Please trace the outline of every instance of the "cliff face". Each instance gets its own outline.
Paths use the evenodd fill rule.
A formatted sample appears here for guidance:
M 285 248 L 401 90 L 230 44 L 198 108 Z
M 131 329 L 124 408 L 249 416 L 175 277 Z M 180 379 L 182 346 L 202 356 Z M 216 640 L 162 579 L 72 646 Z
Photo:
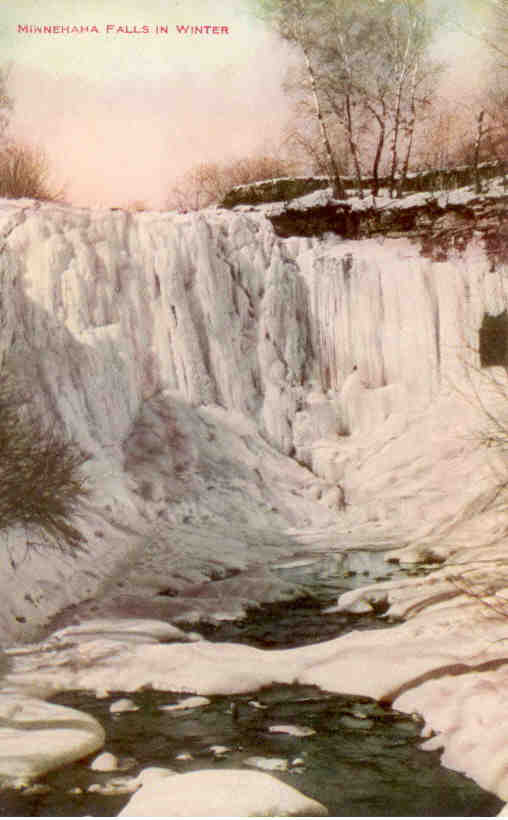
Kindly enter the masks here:
M 184 217 L 153 214 L 133 216 L 125 212 L 87 212 L 58 207 L 35 207 L 5 206 L 2 213 L 4 304 L 2 351 L 11 355 L 21 348 L 24 368 L 26 355 L 43 370 L 46 400 L 53 400 L 71 433 L 89 439 L 89 444 L 113 445 L 122 439 L 141 400 L 165 388 L 178 391 L 190 405 L 217 405 L 258 419 L 274 442 L 286 451 L 291 445 L 288 420 L 293 412 L 294 395 L 309 376 L 313 364 L 308 313 L 309 295 L 296 264 L 261 216 L 251 218 L 209 214 Z
M 336 534 L 364 531 L 367 543 L 380 528 L 402 543 L 459 520 L 463 510 L 492 487 L 489 463 L 466 433 L 479 423 L 477 408 L 461 398 L 465 388 L 476 380 L 478 332 L 485 314 L 496 316 L 508 307 L 501 262 L 494 264 L 481 238 L 449 249 L 443 262 L 424 255 L 406 239 L 278 238 L 264 214 L 209 211 L 186 215 L 79 210 L 64 206 L 4 201 L 0 204 L 1 264 L 0 350 L 3 366 L 30 385 L 35 407 L 44 418 L 58 420 L 63 430 L 93 456 L 88 468 L 95 495 L 83 519 L 91 557 L 53 565 L 47 557 L 24 556 L 24 533 L 1 533 L 4 578 L 18 578 L 2 628 L 13 635 L 12 623 L 41 618 L 25 596 L 39 602 L 39 612 L 59 606 L 90 595 L 130 548 L 138 550 L 158 517 L 173 523 L 192 513 L 194 521 L 237 522 L 278 529 L 332 526 Z M 308 464 L 319 478 L 314 478 L 287 456 Z M 301 504 L 289 503 L 295 488 L 303 493 Z M 241 485 L 241 497 L 234 502 L 234 484 Z

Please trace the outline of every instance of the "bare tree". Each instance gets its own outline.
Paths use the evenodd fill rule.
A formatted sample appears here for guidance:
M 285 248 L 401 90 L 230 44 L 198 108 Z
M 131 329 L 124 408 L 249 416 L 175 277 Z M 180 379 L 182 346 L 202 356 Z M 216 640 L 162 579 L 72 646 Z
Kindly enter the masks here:
M 415 143 L 416 129 L 435 89 L 439 67 L 432 63 L 427 54 L 435 27 L 424 12 L 423 4 L 415 0 L 355 0 L 299 1 L 291 6 L 293 16 L 300 9 L 298 30 L 292 16 L 288 22 L 287 5 L 281 11 L 278 0 L 264 0 L 273 8 L 276 4 L 278 17 L 272 11 L 272 19 L 276 19 L 279 33 L 298 45 L 305 56 L 305 75 L 294 75 L 285 86 L 297 100 L 300 111 L 306 98 L 308 112 L 311 103 L 325 132 L 324 149 L 321 153 L 330 168 L 330 157 L 337 157 L 337 139 L 346 144 L 359 194 L 363 195 L 363 180 L 369 171 L 373 179 L 372 192 L 378 194 L 380 173 L 383 167 L 389 172 L 391 192 L 400 194 L 409 170 Z
M 475 179 L 475 194 L 481 194 L 481 181 L 479 171 L 479 167 L 480 153 L 482 141 L 485 131 L 484 118 L 485 120 L 485 110 L 481 109 L 478 114 L 477 121 L 477 131 L 475 143 L 473 164 Z
M 372 195 L 377 196 L 380 184 L 379 179 L 382 161 L 389 132 L 389 84 L 381 73 L 374 72 L 375 76 L 372 79 L 371 87 L 364 86 L 364 105 L 368 114 L 373 117 L 378 130 L 376 139 L 372 164 Z
M 303 65 L 291 65 L 287 71 L 283 86 L 284 90 L 292 100 L 292 114 L 285 131 L 284 143 L 297 163 L 302 163 L 310 172 L 329 176 L 330 168 L 318 122 L 315 116 L 315 108 L 307 72 Z M 325 111 L 323 106 L 323 114 L 326 118 L 327 130 L 335 164 L 341 178 L 351 173 L 351 164 L 348 146 L 344 131 L 329 109 Z M 323 103 L 326 95 L 322 92 Z
M 503 79 L 498 71 L 494 76 L 489 74 L 487 84 L 481 91 L 469 100 L 452 101 L 438 98 L 433 101 L 432 107 L 425 121 L 422 133 L 423 139 L 419 141 L 415 155 L 418 170 L 429 169 L 444 169 L 459 165 L 470 165 L 479 169 L 483 161 L 498 161 L 501 174 L 503 165 L 508 158 L 508 92 L 504 86 Z M 480 124 L 478 119 L 480 111 L 484 111 Z
M 423 5 L 416 0 L 387 0 L 375 11 L 369 13 L 377 15 L 376 35 L 379 39 L 377 71 L 380 77 L 375 81 L 378 88 L 378 110 L 380 101 L 386 126 L 385 131 L 389 133 L 389 185 L 392 195 L 401 195 L 407 175 L 415 142 L 416 126 L 424 115 L 435 92 L 439 75 L 443 67 L 429 58 L 428 50 L 437 29 L 437 23 L 428 16 Z M 376 94 L 370 94 L 375 101 Z
M 362 182 L 362 165 L 360 155 L 359 135 L 363 124 L 361 100 L 362 96 L 362 81 L 365 77 L 367 53 L 369 49 L 371 24 L 370 18 L 358 11 L 358 5 L 346 0 L 337 0 L 328 5 L 326 18 L 325 37 L 318 46 L 320 53 L 321 82 L 328 106 L 344 130 L 356 178 L 359 195 L 363 197 Z
M 422 128 L 422 137 L 415 152 L 415 160 L 419 170 L 431 170 L 447 168 L 457 164 L 463 163 L 470 164 L 472 156 L 470 151 L 471 123 L 470 113 L 465 107 L 462 101 L 458 102 L 437 98 L 433 100 Z
M 222 162 L 202 162 L 187 171 L 174 185 L 171 190 L 166 204 L 168 208 L 176 208 L 182 210 L 198 210 L 221 201 L 230 190 L 235 186 L 286 175 L 292 173 L 294 167 L 282 156 L 273 156 L 266 154 L 255 154 L 251 156 Z
M 332 149 L 327 122 L 324 113 L 314 59 L 315 44 L 324 33 L 321 24 L 326 18 L 327 0 L 257 0 L 257 7 L 261 14 L 275 29 L 281 38 L 295 46 L 300 52 L 303 58 L 314 108 L 314 114 L 318 123 L 329 175 L 332 181 L 334 196 L 343 200 L 346 194 L 334 153 Z
M 491 21 L 488 32 L 482 36 L 484 40 L 491 50 L 495 57 L 498 66 L 505 70 L 508 70 L 508 0 L 485 0 L 487 8 L 491 16 Z

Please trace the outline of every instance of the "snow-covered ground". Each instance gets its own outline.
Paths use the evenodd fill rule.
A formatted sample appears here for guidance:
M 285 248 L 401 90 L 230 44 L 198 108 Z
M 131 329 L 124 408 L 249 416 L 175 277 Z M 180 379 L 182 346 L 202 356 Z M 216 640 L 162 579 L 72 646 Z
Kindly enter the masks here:
M 272 681 L 298 680 L 394 701 L 397 708 L 420 712 L 445 749 L 444 760 L 508 800 L 508 757 L 503 738 L 506 618 L 496 613 L 508 580 L 505 565 L 507 519 L 504 498 L 495 491 L 504 475 L 503 453 L 478 446 L 489 413 L 500 419 L 506 411 L 506 374 L 502 368 L 478 368 L 478 331 L 485 313 L 496 316 L 508 308 L 504 269 L 491 265 L 479 238 L 441 263 L 422 257 L 408 240 L 278 239 L 264 213 L 209 211 L 184 215 L 87 210 L 21 200 L 0 202 L 1 265 L 0 350 L 3 365 L 31 387 L 34 405 L 46 420 L 55 417 L 92 457 L 86 464 L 92 492 L 79 519 L 89 550 L 78 558 L 28 550 L 23 530 L 2 532 L 0 633 L 6 647 L 36 639 L 52 616 L 73 605 L 95 621 L 83 635 L 55 636 L 46 644 L 10 649 L 11 672 L 5 681 L 0 732 L 22 732 L 19 716 L 40 698 L 61 688 L 133 689 L 147 684 L 200 694 L 247 691 Z M 447 560 L 442 569 L 423 580 L 389 584 L 351 594 L 338 606 L 367 608 L 381 596 L 406 622 L 385 632 L 355 634 L 313 647 L 269 653 L 243 647 L 179 641 L 164 646 L 152 621 L 237 616 L 253 603 L 290 597 L 296 591 L 270 573 L 270 563 L 312 550 L 395 549 L 394 558 Z M 100 731 L 86 725 L 77 743 L 100 744 Z M 494 610 L 463 590 L 465 578 L 472 590 L 494 604 Z M 126 628 L 117 618 L 151 619 Z
M 442 208 L 448 206 L 466 205 L 478 199 L 479 195 L 475 193 L 474 186 L 468 186 L 447 190 L 423 191 L 407 194 L 400 198 L 392 198 L 388 189 L 381 186 L 377 197 L 366 191 L 361 199 L 353 187 L 348 190 L 347 206 L 355 211 L 366 211 L 373 208 L 384 210 L 390 209 L 399 210 L 424 206 L 430 203 L 435 204 Z M 247 212 L 258 211 L 273 216 L 280 214 L 287 210 L 304 212 L 313 208 L 331 205 L 337 205 L 343 201 L 334 198 L 332 186 L 320 188 L 308 194 L 293 199 L 289 202 L 282 201 L 252 205 L 235 205 L 235 212 Z M 480 196 L 486 199 L 494 199 L 507 191 L 504 181 L 501 177 L 496 177 L 483 183 L 484 192 Z M 242 186 L 237 186 L 236 190 L 240 190 Z M 272 182 L 277 183 L 278 179 Z M 252 186 L 243 186 L 247 188 Z

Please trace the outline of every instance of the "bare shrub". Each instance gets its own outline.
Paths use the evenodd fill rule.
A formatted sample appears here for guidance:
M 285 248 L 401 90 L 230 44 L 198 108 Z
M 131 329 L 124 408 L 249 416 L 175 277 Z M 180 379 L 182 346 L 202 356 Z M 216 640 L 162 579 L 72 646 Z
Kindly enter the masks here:
M 294 169 L 290 162 L 282 157 L 265 154 L 261 154 L 223 162 L 203 162 L 193 167 L 177 180 L 171 191 L 166 204 L 169 209 L 194 210 L 207 207 L 220 201 L 233 187 L 275 177 L 286 176 L 292 173 Z
M 40 420 L 30 415 L 28 403 L 11 376 L 0 376 L 0 451 L 2 455 L 0 462 L 0 529 L 4 530 L 19 524 L 25 529 L 29 548 L 51 547 L 70 554 L 84 549 L 84 538 L 72 522 L 80 503 L 88 494 L 85 477 L 80 474 L 80 468 L 88 458 L 73 442 L 60 436 L 54 427 L 46 428 Z
M 46 156 L 42 150 L 18 143 L 10 143 L 0 150 L 0 196 L 7 198 L 20 198 L 24 197 L 48 201 L 61 201 L 64 193 L 53 188 L 50 182 L 50 171 Z

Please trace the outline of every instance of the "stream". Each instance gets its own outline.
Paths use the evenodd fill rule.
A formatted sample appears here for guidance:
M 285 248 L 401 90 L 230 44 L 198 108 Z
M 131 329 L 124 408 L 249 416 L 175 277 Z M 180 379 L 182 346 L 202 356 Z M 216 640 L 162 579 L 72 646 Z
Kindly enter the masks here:
M 256 768 L 268 772 L 327 806 L 330 816 L 489 816 L 497 814 L 503 804 L 497 797 L 480 789 L 472 780 L 440 766 L 439 753 L 419 750 L 421 723 L 418 718 L 384 707 L 369 698 L 328 693 L 312 686 L 277 684 L 248 694 L 210 697 L 189 702 L 189 708 L 171 709 L 189 696 L 147 689 L 128 695 L 131 704 L 125 712 L 110 707 L 126 696 L 123 692 L 111 693 L 104 699 L 87 692 L 65 692 L 52 699 L 55 703 L 83 710 L 97 718 L 107 732 L 104 750 L 118 759 L 115 771 L 96 771 L 89 766 L 96 755 L 46 775 L 28 788 L 0 792 L 0 816 L 115 816 L 129 800 L 129 784 L 147 766 L 160 766 L 178 773 L 209 768 Z M 355 616 L 324 612 L 343 590 L 374 581 L 408 573 L 402 568 L 385 563 L 379 554 L 352 553 L 348 556 L 330 556 L 283 563 L 274 569 L 285 578 L 299 584 L 304 594 L 297 602 L 264 606 L 251 610 L 243 621 L 188 625 L 208 640 L 243 642 L 269 650 L 327 640 L 354 629 L 390 628 L 380 615 Z

